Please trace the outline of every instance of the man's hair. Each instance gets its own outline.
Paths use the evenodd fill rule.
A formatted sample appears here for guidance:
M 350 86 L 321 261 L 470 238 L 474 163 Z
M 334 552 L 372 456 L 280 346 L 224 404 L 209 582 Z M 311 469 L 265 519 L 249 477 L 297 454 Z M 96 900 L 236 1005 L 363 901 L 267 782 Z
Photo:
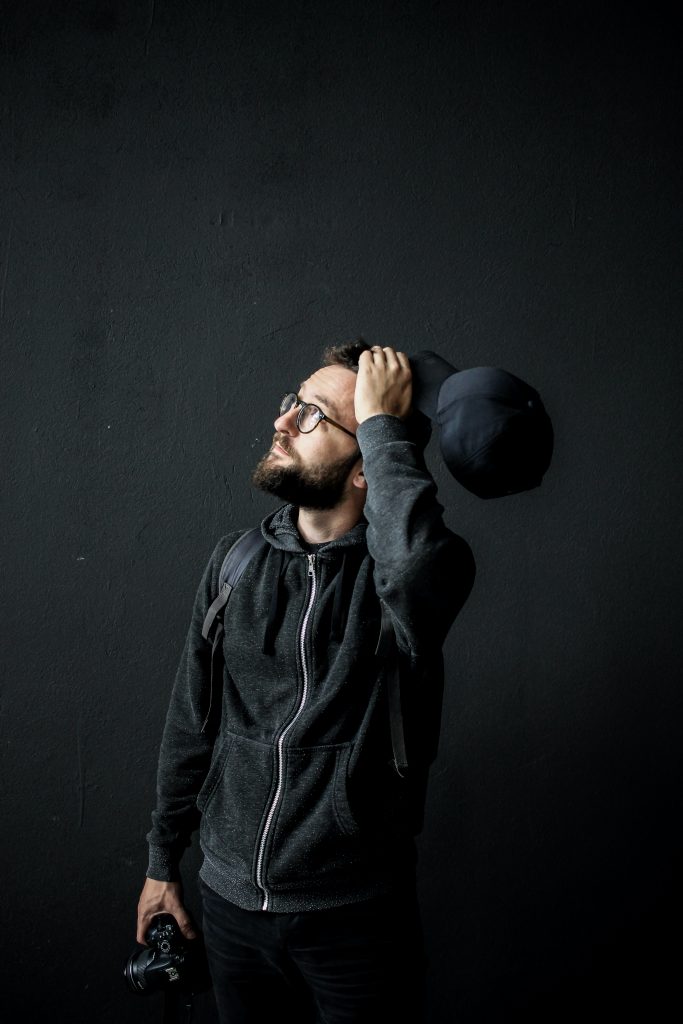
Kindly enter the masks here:
M 357 373 L 358 371 L 358 361 L 360 356 L 363 351 L 369 350 L 371 346 L 369 346 L 361 336 L 353 340 L 326 348 L 323 354 L 323 365 L 327 366 L 334 365 L 340 365 Z

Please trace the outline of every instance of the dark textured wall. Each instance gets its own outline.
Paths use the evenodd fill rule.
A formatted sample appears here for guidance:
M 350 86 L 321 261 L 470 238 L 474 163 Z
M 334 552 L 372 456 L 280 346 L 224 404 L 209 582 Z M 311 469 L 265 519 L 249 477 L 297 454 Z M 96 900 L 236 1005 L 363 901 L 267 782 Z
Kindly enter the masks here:
M 501 365 L 537 386 L 556 425 L 556 458 L 540 490 L 483 503 L 457 486 L 429 451 L 449 525 L 469 540 L 479 565 L 476 588 L 450 636 L 444 729 L 421 846 L 420 881 L 431 966 L 430 1022 L 594 1021 L 636 1006 L 654 1021 L 674 963 L 673 864 L 679 858 L 679 690 L 681 209 L 679 52 L 664 14 L 584 3 L 255 3 L 65 1 L 1 4 L 0 327 L 2 338 L 2 753 L 3 1005 L 22 1019 L 108 1024 L 160 1020 L 161 1006 L 126 993 L 119 973 L 132 946 L 162 720 L 198 579 L 218 535 L 256 522 L 273 504 L 248 488 L 248 473 L 271 437 L 274 408 L 283 390 L 316 366 L 322 345 L 356 335 L 407 350 L 434 348 L 459 366 Z M 188 901 L 197 908 L 193 852 L 187 860 Z M 213 1020 L 210 999 L 203 998 L 198 1018 Z

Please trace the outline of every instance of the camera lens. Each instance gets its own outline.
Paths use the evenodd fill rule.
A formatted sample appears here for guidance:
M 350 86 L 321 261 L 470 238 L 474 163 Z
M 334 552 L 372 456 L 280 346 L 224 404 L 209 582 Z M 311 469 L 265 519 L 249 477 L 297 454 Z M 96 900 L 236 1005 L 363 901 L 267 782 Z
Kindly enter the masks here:
M 129 988 L 136 993 L 143 993 L 146 989 L 145 972 L 154 955 L 153 951 L 146 949 L 134 952 L 129 958 L 124 969 L 124 975 Z

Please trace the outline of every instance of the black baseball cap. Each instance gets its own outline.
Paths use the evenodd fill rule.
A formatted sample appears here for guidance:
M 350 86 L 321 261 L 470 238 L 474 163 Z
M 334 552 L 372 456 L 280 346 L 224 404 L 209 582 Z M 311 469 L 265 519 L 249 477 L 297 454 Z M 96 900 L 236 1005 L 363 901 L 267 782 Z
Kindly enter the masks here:
M 451 474 L 465 488 L 482 498 L 501 497 L 538 487 L 551 461 L 554 437 L 551 421 L 536 390 L 514 375 L 499 368 L 479 367 L 460 371 L 434 352 L 424 351 L 409 357 L 413 375 L 413 406 L 438 426 L 441 453 Z

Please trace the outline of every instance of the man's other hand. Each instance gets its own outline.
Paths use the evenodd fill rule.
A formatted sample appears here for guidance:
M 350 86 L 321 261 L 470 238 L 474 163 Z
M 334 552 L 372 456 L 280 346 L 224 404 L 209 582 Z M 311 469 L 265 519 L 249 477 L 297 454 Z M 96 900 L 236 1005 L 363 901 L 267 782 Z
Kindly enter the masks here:
M 180 882 L 166 882 L 147 878 L 138 902 L 136 939 L 139 944 L 147 945 L 145 935 L 154 916 L 161 913 L 169 913 L 175 918 L 184 937 L 189 940 L 194 939 L 197 935 L 189 915 L 182 902 L 182 887 Z
M 407 355 L 390 347 L 375 346 L 360 354 L 354 402 L 356 419 L 359 424 L 371 416 L 384 413 L 404 419 L 410 411 L 412 396 L 412 373 Z

